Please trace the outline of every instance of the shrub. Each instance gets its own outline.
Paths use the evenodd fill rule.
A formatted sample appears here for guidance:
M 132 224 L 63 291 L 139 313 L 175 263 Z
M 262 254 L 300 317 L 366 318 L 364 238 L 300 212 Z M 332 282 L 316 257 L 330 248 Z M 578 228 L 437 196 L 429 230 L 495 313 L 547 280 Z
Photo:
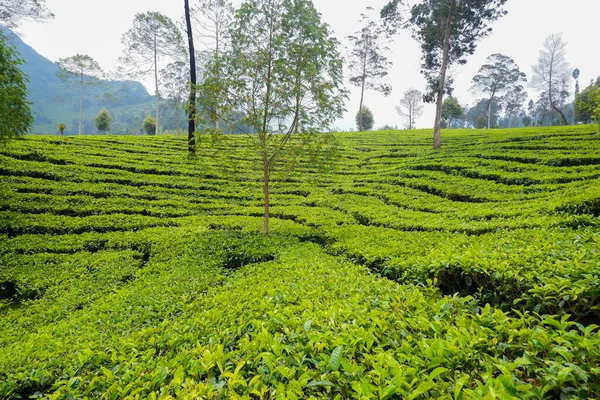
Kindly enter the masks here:
M 373 114 L 370 109 L 365 106 L 363 106 L 361 110 L 357 113 L 356 118 L 356 125 L 358 130 L 360 130 L 360 123 L 362 118 L 362 124 L 364 131 L 369 131 L 373 129 L 374 123 L 374 118 Z
M 156 122 L 154 118 L 150 115 L 147 115 L 142 124 L 142 127 L 145 132 L 149 135 L 155 135 L 156 127 Z
M 95 118 L 95 122 L 96 128 L 100 131 L 104 133 L 111 130 L 111 128 L 112 118 L 110 114 L 106 109 L 102 109 L 96 116 Z

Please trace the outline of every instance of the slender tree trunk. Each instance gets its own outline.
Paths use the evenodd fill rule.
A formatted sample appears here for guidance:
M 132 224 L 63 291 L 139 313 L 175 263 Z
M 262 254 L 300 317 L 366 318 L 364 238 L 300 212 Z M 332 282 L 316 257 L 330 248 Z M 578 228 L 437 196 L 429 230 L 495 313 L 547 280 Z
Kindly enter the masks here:
M 196 149 L 195 144 L 195 139 L 194 135 L 195 131 L 195 122 L 196 114 L 195 110 L 196 98 L 196 87 L 197 81 L 195 59 L 195 54 L 189 6 L 189 0 L 184 0 L 185 13 L 187 30 L 190 59 L 190 78 L 191 82 L 189 102 L 188 131 L 188 150 L 189 154 L 195 154 Z
M 158 74 L 158 67 L 157 63 L 158 59 L 157 48 L 157 39 L 155 33 L 154 40 L 154 58 L 155 80 L 155 98 L 156 96 L 155 102 L 156 106 L 155 123 L 155 135 L 158 136 L 159 132 L 159 97 Z
M 267 135 L 268 129 L 268 111 L 270 106 L 272 79 L 273 57 L 272 51 L 273 41 L 273 22 L 271 18 L 269 25 L 270 33 L 268 47 L 268 61 L 266 81 L 266 89 L 262 132 L 259 132 L 261 149 L 263 158 L 263 172 L 264 208 L 264 235 L 267 236 L 269 231 L 268 227 L 269 221 L 269 179 L 270 165 L 268 153 Z
M 491 129 L 491 104 L 492 100 L 490 98 L 490 101 L 488 103 L 488 129 Z
M 564 123 L 564 125 L 569 125 L 567 120 L 562 110 L 555 105 L 552 94 L 552 84 L 553 76 L 554 58 L 552 58 L 550 63 L 549 80 L 549 89 L 548 94 L 551 107 L 557 112 L 558 112 L 561 117 L 561 118 Z
M 269 233 L 269 181 L 270 176 L 269 171 L 269 162 L 267 152 L 263 150 L 263 180 L 264 202 L 264 219 L 263 232 L 266 237 Z M 266 141 L 266 138 L 262 140 Z M 266 149 L 266 143 L 264 145 Z
M 359 115 L 359 131 L 362 132 L 364 131 L 363 115 L 362 113 L 363 107 L 364 95 L 366 80 L 366 58 L 365 56 L 363 63 L 363 74 L 362 79 L 361 94 L 359 110 L 358 117 Z
M 83 88 L 84 84 L 83 79 L 84 79 L 83 74 L 83 72 L 81 72 L 80 79 L 80 103 L 79 118 L 79 122 L 78 135 L 82 135 L 82 128 L 83 108 Z
M 221 66 L 220 55 L 220 40 L 219 31 L 220 27 L 217 25 L 216 32 L 216 48 L 215 46 L 216 54 L 215 54 L 217 61 L 217 81 L 220 85 L 220 70 Z M 214 112 L 214 122 L 215 128 L 218 132 L 220 126 L 218 114 L 219 110 L 219 101 L 220 93 L 216 97 Z
M 443 48 L 443 55 L 440 79 L 440 84 L 436 106 L 436 115 L 434 125 L 434 141 L 433 148 L 438 150 L 441 146 L 441 119 L 443 102 L 445 83 L 447 69 L 449 60 L 450 42 L 452 23 L 456 0 L 450 0 L 450 8 L 445 28 Z

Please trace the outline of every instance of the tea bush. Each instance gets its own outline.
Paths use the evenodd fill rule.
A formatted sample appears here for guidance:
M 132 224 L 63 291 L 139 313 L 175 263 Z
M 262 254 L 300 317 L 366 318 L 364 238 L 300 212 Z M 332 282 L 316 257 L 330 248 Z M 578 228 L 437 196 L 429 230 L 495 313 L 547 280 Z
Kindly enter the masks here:
M 430 150 L 429 131 L 336 134 L 339 149 L 333 171 L 324 175 L 316 166 L 304 163 L 293 173 L 273 172 L 271 237 L 262 236 L 261 174 L 255 154 L 242 136 L 199 143 L 198 157 L 187 157 L 184 136 L 140 137 L 27 137 L 0 149 L 0 398 L 272 398 L 456 398 L 600 398 L 600 311 L 599 138 L 594 126 L 494 130 L 452 130 L 444 133 L 445 146 L 439 151 Z

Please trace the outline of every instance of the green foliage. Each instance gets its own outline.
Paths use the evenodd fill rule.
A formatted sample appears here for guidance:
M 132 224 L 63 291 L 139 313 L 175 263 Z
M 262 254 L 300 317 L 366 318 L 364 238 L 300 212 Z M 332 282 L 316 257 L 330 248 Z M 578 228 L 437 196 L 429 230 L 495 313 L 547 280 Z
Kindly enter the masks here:
M 600 190 L 598 186 L 599 145 L 594 125 L 527 129 L 448 131 L 443 152 L 429 150 L 429 130 L 335 134 L 338 155 L 332 172 L 323 178 L 307 153 L 298 154 L 296 175 L 273 177 L 271 236 L 262 236 L 262 196 L 255 190 L 263 175 L 255 168 L 256 150 L 244 137 L 229 136 L 198 142 L 198 157 L 186 157 L 186 136 L 132 137 L 75 137 L 65 143 L 60 137 L 25 137 L 0 151 L 1 197 L 0 232 L 0 398 L 242 398 L 486 398 L 598 398 L 600 353 L 599 310 Z
M 106 109 L 102 109 L 96 116 L 95 120 L 95 124 L 98 131 L 100 131 L 104 133 L 111 130 L 112 118 L 110 114 Z
M 442 120 L 448 122 L 454 119 L 459 119 L 464 115 L 464 111 L 461 105 L 459 104 L 457 99 L 449 95 L 443 102 L 442 111 Z
M 351 50 L 349 54 L 349 67 L 351 74 L 349 80 L 352 85 L 359 87 L 361 91 L 360 96 L 361 97 L 358 114 L 362 113 L 364 94 L 365 89 L 377 91 L 383 93 L 385 97 L 391 93 L 392 87 L 388 84 L 381 83 L 381 80 L 388 75 L 388 71 L 392 64 L 385 55 L 389 50 L 385 45 L 384 39 L 385 35 L 383 28 L 379 23 L 374 20 L 370 14 L 373 8 L 367 7 L 366 12 L 362 14 L 360 20 L 361 28 L 353 35 L 347 37 L 351 45 Z M 361 131 L 372 129 L 364 127 L 360 118 L 358 120 L 358 130 Z
M 374 117 L 372 111 L 368 107 L 363 105 L 362 109 L 357 113 L 355 118 L 356 122 L 357 129 L 363 128 L 363 130 L 368 131 L 372 130 L 374 125 Z
M 0 75 L 0 142 L 5 145 L 9 140 L 22 136 L 31 129 L 33 118 L 27 97 L 28 95 L 26 84 L 27 78 L 20 69 L 19 67 L 23 62 L 16 50 L 7 43 L 4 35 L 0 31 Z
M 147 135 L 155 135 L 156 133 L 156 122 L 154 118 L 150 115 L 147 115 L 142 123 L 142 127 L 144 131 Z
M 575 97 L 575 121 L 580 122 L 589 123 L 593 120 L 595 120 L 595 111 L 598 106 L 600 106 L 600 87 L 594 85 L 590 85 Z
M 297 160 L 292 155 L 310 151 L 312 143 L 309 139 L 315 139 L 317 147 L 331 141 L 325 133 L 330 125 L 342 115 L 346 96 L 343 86 L 343 61 L 338 50 L 338 43 L 310 1 L 265 0 L 255 1 L 248 0 L 242 4 L 236 15 L 231 32 L 232 48 L 221 57 L 213 58 L 200 93 L 211 93 L 205 106 L 210 114 L 220 114 L 219 119 L 225 119 L 230 127 L 236 126 L 236 121 L 232 120 L 236 112 L 243 114 L 242 123 L 252 128 L 256 135 L 248 135 L 248 139 L 258 152 L 262 170 L 264 217 L 264 234 L 268 235 L 270 178 L 273 171 L 280 165 L 289 166 Z M 214 72 L 219 69 L 216 64 L 224 69 L 220 76 Z M 257 75 L 265 78 L 257 81 Z
M 65 137 L 64 136 L 64 132 L 66 128 L 66 124 L 64 123 L 59 123 L 58 122 L 57 127 L 59 130 L 61 134 L 61 136 Z
M 158 12 L 136 13 L 133 22 L 133 27 L 123 35 L 122 41 L 125 48 L 123 55 L 119 60 L 120 64 L 119 71 L 123 74 L 129 76 L 134 79 L 138 79 L 140 75 L 154 75 L 155 81 L 155 134 L 158 135 L 160 127 L 159 116 L 159 100 L 160 96 L 159 85 L 158 63 L 162 58 L 178 59 L 183 55 L 187 54 L 181 32 L 175 23 L 167 16 Z

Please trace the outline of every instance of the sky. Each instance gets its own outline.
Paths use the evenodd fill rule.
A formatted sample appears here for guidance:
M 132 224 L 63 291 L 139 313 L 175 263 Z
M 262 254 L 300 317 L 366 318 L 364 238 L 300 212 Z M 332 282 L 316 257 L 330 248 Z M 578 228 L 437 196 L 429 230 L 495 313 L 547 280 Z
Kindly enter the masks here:
M 480 41 L 475 54 L 469 57 L 466 65 L 452 68 L 451 73 L 455 80 L 455 95 L 461 104 L 472 105 L 482 96 L 470 91 L 471 80 L 488 56 L 494 53 L 501 53 L 513 58 L 522 71 L 530 77 L 531 67 L 536 61 L 545 38 L 554 33 L 562 33 L 567 44 L 567 57 L 573 68 L 580 68 L 581 74 L 579 79 L 582 89 L 600 73 L 600 55 L 597 48 L 597 17 L 600 13 L 600 0 L 508 0 L 506 4 L 507 15 L 493 24 L 493 33 Z M 131 26 L 136 12 L 159 11 L 179 22 L 183 16 L 183 0 L 47 0 L 48 8 L 56 15 L 55 19 L 45 23 L 24 23 L 17 30 L 26 43 L 43 56 L 53 61 L 80 53 L 87 54 L 99 62 L 102 68 L 109 71 L 115 69 L 123 49 L 120 38 Z M 365 92 L 365 103 L 374 113 L 376 128 L 386 125 L 403 127 L 405 121 L 395 112 L 395 106 L 408 88 L 424 91 L 426 84 L 420 73 L 421 48 L 408 31 L 403 31 L 391 39 L 388 57 L 393 63 L 386 80 L 394 89 L 388 98 L 374 91 Z M 374 7 L 376 16 L 388 0 L 312 0 L 324 21 L 329 24 L 338 40 L 345 46 L 341 53 L 347 54 L 349 44 L 346 38 L 360 28 L 359 17 L 366 7 Z M 336 130 L 355 130 L 354 116 L 359 108 L 359 90 L 347 83 L 352 95 L 346 105 L 347 111 L 335 125 Z M 433 127 L 434 105 L 425 105 L 424 113 L 416 122 L 417 128 Z M 152 79 L 142 81 L 152 94 Z M 530 97 L 537 101 L 538 93 L 529 87 Z

